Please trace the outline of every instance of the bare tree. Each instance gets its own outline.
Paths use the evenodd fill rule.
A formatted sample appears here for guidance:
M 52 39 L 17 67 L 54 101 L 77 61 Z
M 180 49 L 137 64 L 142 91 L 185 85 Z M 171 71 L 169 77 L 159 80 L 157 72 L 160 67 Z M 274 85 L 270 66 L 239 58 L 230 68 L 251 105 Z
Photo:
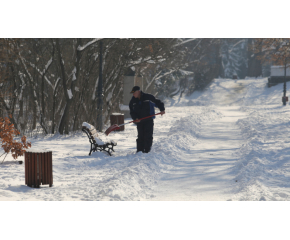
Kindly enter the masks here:
M 71 131 L 79 130 L 82 122 L 87 121 L 98 127 L 96 120 L 99 113 L 97 107 L 97 97 L 99 78 L 99 53 L 100 39 L 1 39 L 0 45 L 1 49 L 0 61 L 1 61 L 0 103 L 3 108 L 3 114 L 12 114 L 14 123 L 22 133 L 30 131 L 42 131 L 46 134 L 53 133 L 57 130 L 60 134 L 67 134 Z M 146 89 L 155 84 L 161 79 L 190 66 L 184 62 L 187 50 L 184 44 L 178 39 L 102 39 L 103 45 L 103 67 L 102 114 L 104 123 L 108 120 L 111 113 L 119 110 L 119 106 L 122 101 L 124 72 L 130 67 L 135 67 L 146 80 Z

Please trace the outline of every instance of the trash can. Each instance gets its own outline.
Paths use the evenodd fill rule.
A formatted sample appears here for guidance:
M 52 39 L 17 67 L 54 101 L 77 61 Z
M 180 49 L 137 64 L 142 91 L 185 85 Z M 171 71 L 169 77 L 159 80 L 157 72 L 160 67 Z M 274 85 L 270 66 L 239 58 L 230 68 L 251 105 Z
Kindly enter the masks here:
M 124 124 L 124 114 L 120 113 L 112 113 L 112 115 L 110 115 L 110 120 L 111 126 L 115 124 L 120 125 L 120 124 Z M 115 131 L 124 131 L 125 127 L 124 125 L 120 127 L 121 128 Z
M 41 184 L 42 185 L 49 185 L 49 187 L 52 187 L 53 182 L 52 167 L 52 152 L 50 151 L 46 152 L 36 151 L 29 151 L 29 150 L 25 152 L 25 184 L 30 187 L 39 188 Z

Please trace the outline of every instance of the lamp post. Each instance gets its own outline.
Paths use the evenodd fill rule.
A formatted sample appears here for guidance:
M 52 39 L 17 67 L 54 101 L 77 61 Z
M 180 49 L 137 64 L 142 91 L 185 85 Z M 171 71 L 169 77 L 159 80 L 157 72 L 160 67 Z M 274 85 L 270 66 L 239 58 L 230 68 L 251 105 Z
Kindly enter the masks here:
M 283 92 L 283 96 L 282 100 L 284 107 L 286 104 L 287 100 L 288 101 L 287 97 L 288 98 L 286 95 L 286 71 L 287 65 L 286 67 L 287 63 L 286 59 L 285 57 L 285 61 L 284 74 L 284 81 Z
M 99 74 L 98 89 L 98 93 L 97 110 L 97 123 L 98 129 L 101 133 L 102 129 L 102 120 L 103 102 L 103 89 L 102 72 L 102 47 L 103 43 L 101 39 L 100 43 L 99 56 Z
M 285 106 L 287 101 L 288 101 L 288 97 L 286 95 L 286 77 L 287 61 L 287 56 L 289 43 L 287 43 L 282 47 L 287 47 L 286 54 L 285 52 L 284 65 L 284 81 L 283 90 L 283 94 L 282 101 L 284 106 Z

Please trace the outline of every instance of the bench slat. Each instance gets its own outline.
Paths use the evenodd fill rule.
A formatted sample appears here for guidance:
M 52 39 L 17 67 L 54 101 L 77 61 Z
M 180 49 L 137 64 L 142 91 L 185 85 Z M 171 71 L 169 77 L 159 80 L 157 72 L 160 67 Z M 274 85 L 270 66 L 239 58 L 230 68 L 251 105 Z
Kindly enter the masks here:
M 98 135 L 97 132 L 97 130 L 95 129 L 91 130 L 89 130 L 92 135 L 96 135 L 94 134 Z
M 90 156 L 92 151 L 94 152 L 98 150 L 105 151 L 110 155 L 111 155 L 111 152 L 115 150 L 112 148 L 118 144 L 112 140 L 104 143 L 104 144 L 101 145 L 97 144 L 97 143 L 96 139 L 100 139 L 98 137 L 97 130 L 94 128 L 90 129 L 86 128 L 88 127 L 82 126 L 82 130 L 87 133 L 88 138 L 89 137 L 91 144 L 91 149 L 89 154 Z M 92 146 L 94 145 L 95 147 Z

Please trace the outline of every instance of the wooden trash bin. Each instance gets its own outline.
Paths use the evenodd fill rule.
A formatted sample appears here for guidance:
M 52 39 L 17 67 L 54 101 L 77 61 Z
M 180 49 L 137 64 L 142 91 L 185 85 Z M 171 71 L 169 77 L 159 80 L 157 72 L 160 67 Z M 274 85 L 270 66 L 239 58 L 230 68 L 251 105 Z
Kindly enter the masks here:
M 120 125 L 120 124 L 124 124 L 124 114 L 118 113 L 112 113 L 112 115 L 110 115 L 110 122 L 111 126 L 115 124 Z M 115 131 L 123 131 L 125 130 L 125 126 L 124 125 L 120 127 L 121 128 Z
M 52 153 L 51 151 L 47 152 L 38 152 L 32 151 L 30 152 L 29 150 L 25 152 L 25 184 L 30 187 L 39 188 L 41 184 L 42 185 L 49 185 L 49 187 L 52 187 L 53 182 L 52 167 Z

